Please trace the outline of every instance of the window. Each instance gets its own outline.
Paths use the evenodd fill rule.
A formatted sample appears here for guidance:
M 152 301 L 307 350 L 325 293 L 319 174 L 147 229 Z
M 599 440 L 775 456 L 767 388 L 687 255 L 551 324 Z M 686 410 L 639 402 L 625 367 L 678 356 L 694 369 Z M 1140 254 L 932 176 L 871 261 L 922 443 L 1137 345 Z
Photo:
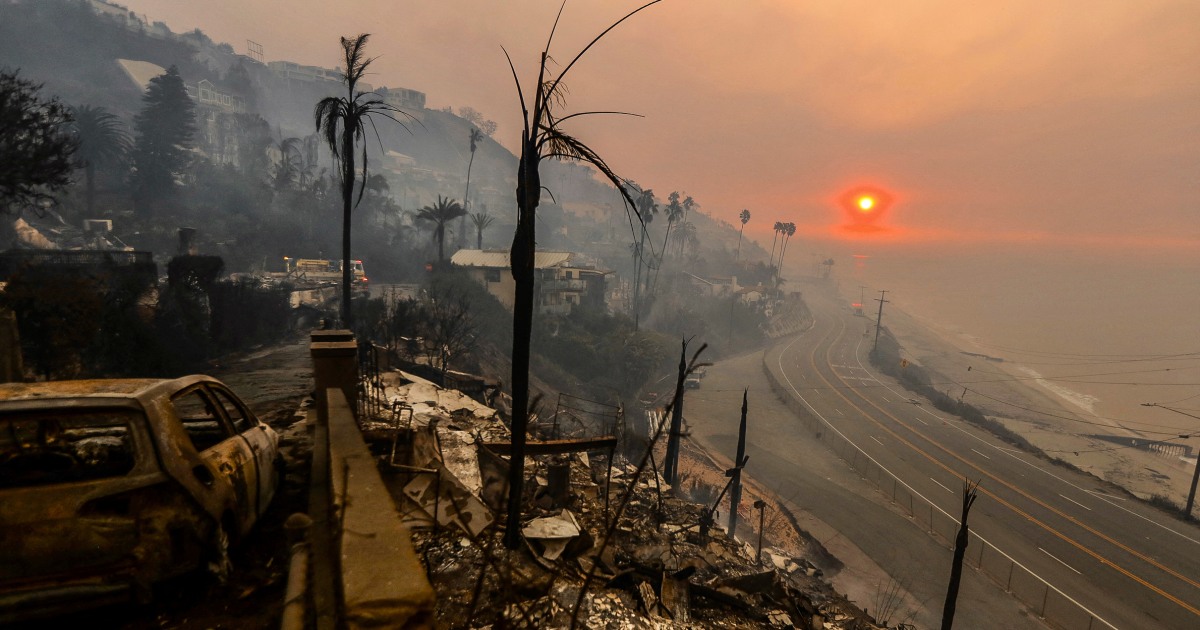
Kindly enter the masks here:
M 132 432 L 133 423 L 144 422 L 141 412 L 127 409 L 107 409 L 103 410 L 53 410 L 16 413 L 0 417 L 0 488 L 25 487 L 116 477 L 130 473 L 136 462 L 136 452 Z
M 485 269 L 485 281 L 491 283 L 493 282 L 497 283 L 501 281 L 500 273 L 500 269 Z
M 243 433 L 255 426 L 243 411 L 241 407 L 235 402 L 227 392 L 214 388 L 212 391 L 232 424 L 236 433 Z
M 203 451 L 211 448 L 232 435 L 214 404 L 202 390 L 197 388 L 176 396 L 171 401 L 176 414 L 196 451 Z

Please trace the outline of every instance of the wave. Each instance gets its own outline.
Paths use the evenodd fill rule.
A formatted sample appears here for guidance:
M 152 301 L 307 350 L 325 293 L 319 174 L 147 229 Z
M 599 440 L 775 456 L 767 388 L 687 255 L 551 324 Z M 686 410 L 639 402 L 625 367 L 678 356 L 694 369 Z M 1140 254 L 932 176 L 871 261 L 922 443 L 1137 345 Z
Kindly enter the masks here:
M 1034 379 L 1034 382 L 1068 402 L 1084 410 L 1090 414 L 1095 415 L 1094 405 L 1101 401 L 1095 396 L 1075 391 L 1044 379 L 1044 377 L 1034 369 L 1022 366 L 1019 370 Z

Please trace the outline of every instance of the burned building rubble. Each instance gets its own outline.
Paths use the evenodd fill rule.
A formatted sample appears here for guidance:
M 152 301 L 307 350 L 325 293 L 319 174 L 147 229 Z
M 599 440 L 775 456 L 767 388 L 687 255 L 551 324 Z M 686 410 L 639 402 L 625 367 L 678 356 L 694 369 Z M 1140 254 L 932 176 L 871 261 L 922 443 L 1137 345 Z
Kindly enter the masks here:
M 382 372 L 360 390 L 359 422 L 399 512 L 413 533 L 413 540 L 437 595 L 438 624 L 458 628 L 769 628 L 867 629 L 884 627 L 833 589 L 810 560 L 770 546 L 759 552 L 752 544 L 731 538 L 712 523 L 713 508 L 679 499 L 656 470 L 655 458 L 644 453 L 626 457 L 621 451 L 645 450 L 620 435 L 617 425 L 594 427 L 560 425 L 557 415 L 532 424 L 523 528 L 524 548 L 509 552 L 501 543 L 501 513 L 505 505 L 508 429 L 497 411 L 465 395 L 402 371 Z

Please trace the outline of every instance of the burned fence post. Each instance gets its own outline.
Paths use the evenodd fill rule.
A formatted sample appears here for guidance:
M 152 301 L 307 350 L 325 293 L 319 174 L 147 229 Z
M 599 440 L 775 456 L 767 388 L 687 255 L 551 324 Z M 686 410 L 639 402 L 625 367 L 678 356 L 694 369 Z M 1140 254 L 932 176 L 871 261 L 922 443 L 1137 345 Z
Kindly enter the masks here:
M 756 557 L 756 563 L 761 564 L 761 558 L 763 537 L 765 528 L 765 512 L 766 502 L 761 499 L 754 501 L 753 507 L 760 511 L 760 525 L 758 533 L 758 539 Z

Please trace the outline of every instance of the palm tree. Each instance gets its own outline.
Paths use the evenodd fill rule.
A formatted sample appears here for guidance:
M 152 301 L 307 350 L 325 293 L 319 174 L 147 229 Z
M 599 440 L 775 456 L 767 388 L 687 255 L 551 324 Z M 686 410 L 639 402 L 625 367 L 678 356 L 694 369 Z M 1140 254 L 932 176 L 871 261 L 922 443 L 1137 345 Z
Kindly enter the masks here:
M 656 290 L 657 284 L 658 276 L 663 264 L 668 247 L 669 238 L 673 224 L 683 218 L 685 211 L 684 207 L 680 202 L 680 193 L 676 191 L 669 194 L 669 203 L 665 210 L 668 222 L 664 237 L 663 247 L 658 259 L 658 267 L 655 271 L 653 285 Z
M 467 215 L 466 210 L 455 200 L 443 197 L 439 195 L 437 203 L 433 205 L 428 205 L 419 210 L 416 219 L 428 221 L 434 224 L 433 238 L 438 243 L 438 259 L 439 263 L 444 261 L 444 245 L 446 226 L 451 220 Z
M 512 391 L 512 444 L 509 471 L 509 498 L 504 543 L 508 549 L 518 549 L 521 541 L 521 501 L 523 494 L 526 437 L 528 420 L 530 349 L 532 333 L 536 240 L 536 213 L 542 190 L 539 167 L 541 160 L 550 158 L 580 161 L 597 168 L 620 192 L 628 209 L 631 228 L 635 217 L 641 220 L 633 200 L 625 186 L 626 182 L 616 175 L 599 154 L 579 140 L 564 131 L 562 124 L 572 118 L 601 112 L 584 112 L 561 116 L 554 109 L 564 106 L 566 90 L 563 80 L 582 56 L 606 34 L 629 17 L 662 0 L 654 0 L 632 11 L 602 32 L 582 49 L 556 76 L 549 75 L 550 47 L 562 11 L 561 7 L 539 61 L 538 74 L 531 104 L 526 102 L 515 67 L 505 51 L 515 81 L 523 115 L 523 124 L 516 190 L 518 218 L 510 255 L 512 273 L 515 283 L 511 385 Z
M 774 268 L 775 252 L 776 243 L 780 234 L 783 230 L 783 222 L 775 221 L 773 228 L 774 234 L 772 247 L 769 264 L 770 267 Z
M 323 98 L 316 106 L 314 112 L 315 125 L 330 149 L 338 172 L 343 204 L 342 247 L 342 293 L 341 316 L 345 326 L 352 327 L 351 294 L 352 277 L 351 256 L 351 211 L 362 199 L 365 188 L 360 188 L 356 202 L 354 198 L 355 181 L 359 179 L 365 181 L 368 176 L 367 152 L 365 142 L 361 150 L 361 171 L 356 170 L 355 153 L 357 144 L 364 139 L 367 126 L 374 128 L 374 117 L 384 117 L 404 126 L 393 114 L 412 116 L 385 102 L 373 93 L 366 93 L 356 90 L 359 82 L 374 59 L 364 56 L 364 47 L 370 35 L 363 33 L 352 38 L 340 37 L 345 63 L 343 77 L 347 90 L 346 96 Z
M 495 221 L 495 217 L 490 215 L 485 212 L 478 212 L 470 215 L 477 232 L 477 249 L 482 249 L 482 240 L 484 230 L 488 227 Z
M 476 127 L 472 126 L 469 135 L 469 142 L 470 156 L 466 180 L 466 188 L 464 194 L 463 206 L 469 213 L 470 205 L 470 199 L 469 194 L 471 174 L 474 156 L 477 149 L 477 143 L 482 140 L 483 136 L 482 132 Z M 465 216 L 460 227 L 460 247 L 465 247 L 466 230 L 465 225 Z
M 794 222 L 787 222 L 782 225 L 782 234 L 784 235 L 784 239 L 780 249 L 780 254 L 778 266 L 781 273 L 783 260 L 786 252 L 787 245 L 790 241 L 791 236 L 795 234 L 797 228 Z
M 276 189 L 281 191 L 290 188 L 299 183 L 304 166 L 303 139 L 291 137 L 286 139 L 282 138 L 274 147 L 280 152 L 280 158 L 275 170 L 275 180 L 274 185 Z
M 748 209 L 743 209 L 739 215 L 741 226 L 739 233 L 739 239 L 737 251 L 735 258 L 735 263 L 740 257 L 740 247 L 745 226 L 751 218 L 751 214 Z
M 690 211 L 695 208 L 699 207 L 699 204 L 695 202 L 691 196 L 686 196 L 682 202 L 683 212 L 682 220 L 687 222 Z M 682 249 L 680 252 L 680 256 L 682 256 Z
M 639 261 L 636 271 L 634 300 L 635 314 L 635 332 L 638 328 L 640 309 L 640 295 L 643 282 L 641 272 L 642 267 L 646 267 L 646 275 L 645 284 L 649 286 L 649 270 L 653 262 L 646 262 L 645 245 L 648 233 L 648 228 L 654 217 L 659 212 L 659 207 L 655 201 L 653 189 L 641 189 L 636 200 L 636 205 L 641 221 L 641 242 L 638 250 L 639 256 Z M 651 261 L 654 255 L 651 241 Z
M 118 117 L 99 106 L 84 105 L 72 108 L 73 122 L 73 130 L 78 142 L 78 147 L 75 154 L 77 164 L 85 170 L 86 188 L 86 206 L 89 216 L 93 213 L 95 190 L 95 169 L 97 165 L 110 165 L 123 161 L 132 149 L 132 139 L 124 130 Z

